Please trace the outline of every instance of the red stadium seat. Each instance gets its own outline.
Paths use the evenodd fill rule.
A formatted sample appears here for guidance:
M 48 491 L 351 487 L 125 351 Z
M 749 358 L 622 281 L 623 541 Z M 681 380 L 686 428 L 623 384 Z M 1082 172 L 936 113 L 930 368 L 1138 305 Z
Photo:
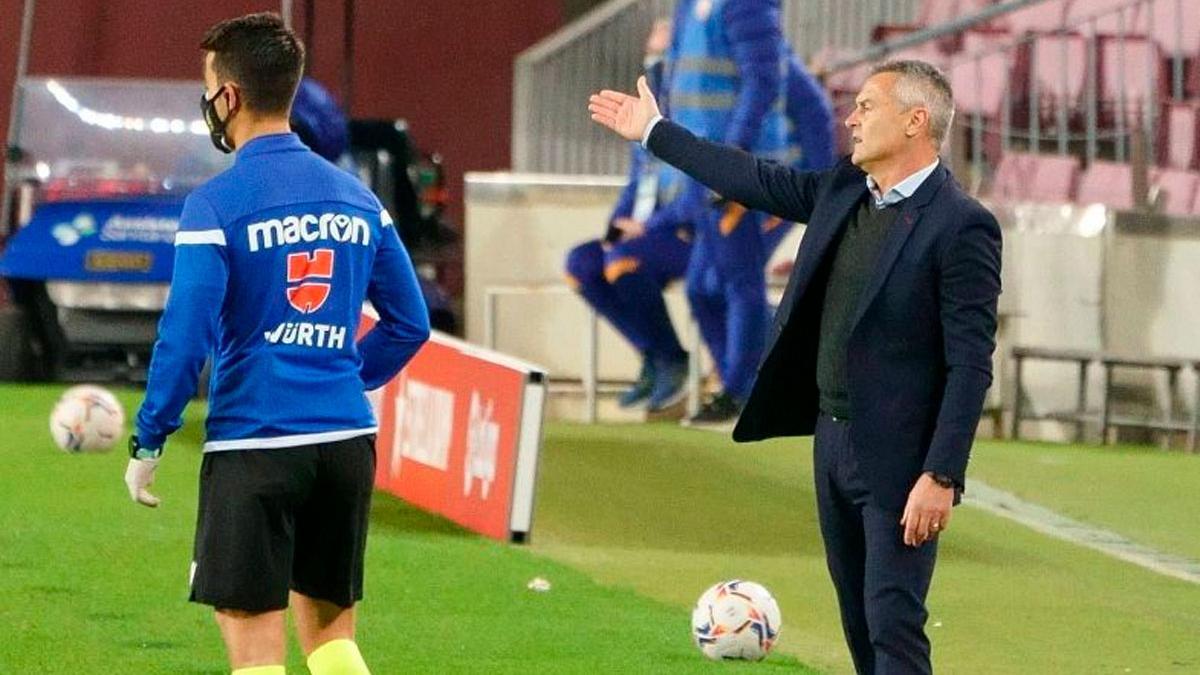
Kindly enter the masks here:
M 960 0 L 921 0 L 917 14 L 917 23 L 921 26 L 931 26 L 951 21 L 960 14 Z
M 996 25 L 1000 27 L 1005 27 L 1015 35 L 1021 35 L 1028 32 L 1042 33 L 1060 30 L 1064 27 L 1066 16 L 1066 2 L 1052 1 L 1034 4 L 1002 16 L 995 21 Z
M 1094 33 L 1109 35 L 1136 33 L 1139 25 L 1141 5 L 1130 6 L 1130 0 L 1073 0 L 1066 4 L 1065 21 L 1069 29 L 1089 36 Z
M 1094 161 L 1080 176 L 1076 201 L 1083 204 L 1100 203 L 1119 209 L 1132 209 L 1135 203 L 1132 182 L 1132 169 L 1130 164 L 1105 161 Z
M 926 42 L 921 44 L 894 52 L 887 57 L 890 60 L 920 60 L 928 62 L 940 68 L 944 68 L 947 57 L 939 49 L 939 45 L 933 42 Z
M 995 3 L 994 0 L 960 0 L 960 15 L 967 15 L 975 14 L 982 11 Z
M 960 114 L 967 115 L 979 114 L 989 119 L 996 119 L 1000 114 L 1012 66 L 1011 50 L 986 51 L 995 45 L 1009 43 L 1009 34 L 975 31 L 966 33 L 963 51 L 948 69 L 948 76 L 955 94 L 957 108 Z M 983 56 L 972 58 L 972 54 L 986 52 Z
M 1190 214 L 1197 192 L 1197 188 L 1200 183 L 1200 174 L 1190 171 L 1171 169 L 1156 168 L 1151 172 L 1150 181 L 1159 193 L 1158 199 L 1161 212 L 1169 215 L 1180 216 Z
M 1163 52 L 1171 56 L 1177 52 L 1187 57 L 1193 57 L 1200 53 L 1200 3 L 1195 0 L 1148 0 L 1139 16 L 1134 32 L 1147 35 L 1158 42 Z
M 1193 103 L 1168 103 L 1164 108 L 1159 138 L 1160 157 L 1158 161 L 1170 168 L 1179 169 L 1188 169 L 1197 167 L 1197 155 L 1200 148 L 1200 107 Z
M 1043 118 L 1052 117 L 1057 106 L 1064 105 L 1070 110 L 1078 110 L 1083 102 L 1087 77 L 1087 39 L 1077 34 L 1038 35 L 1024 51 L 1027 63 L 1023 64 L 1022 72 L 1028 73 L 1028 78 L 1036 78 L 1039 107 Z M 1021 97 L 1033 94 L 1025 81 L 1026 89 L 1020 93 Z
M 1072 202 L 1080 167 L 1079 158 L 1069 155 L 1043 155 L 1009 152 L 1000 159 L 989 195 L 995 199 L 1015 201 Z
M 1198 189 L 1195 196 L 1192 204 L 1191 213 L 1194 214 L 1200 214 L 1200 189 Z
M 824 78 L 825 86 L 835 97 L 839 94 L 856 94 L 871 70 L 871 64 L 865 63 L 827 74 Z M 819 51 L 813 58 L 814 70 L 818 72 L 824 71 L 827 67 L 844 58 L 855 56 L 854 52 L 832 48 L 826 48 Z
M 1166 92 L 1166 70 L 1157 43 L 1145 38 L 1126 38 L 1106 37 L 1100 39 L 1099 57 L 1100 65 L 1100 99 L 1107 113 L 1116 113 L 1123 96 L 1126 121 L 1142 115 L 1146 101 L 1159 101 Z

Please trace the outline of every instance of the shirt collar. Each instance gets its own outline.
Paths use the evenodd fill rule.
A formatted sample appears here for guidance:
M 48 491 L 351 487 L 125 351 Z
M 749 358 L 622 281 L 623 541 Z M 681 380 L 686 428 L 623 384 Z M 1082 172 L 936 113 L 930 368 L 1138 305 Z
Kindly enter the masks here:
M 940 162 L 940 158 L 936 158 L 931 164 L 910 175 L 891 188 L 886 194 L 880 195 L 878 191 L 878 184 L 871 175 L 866 175 L 866 184 L 877 208 L 882 208 L 896 204 L 912 196 L 934 171 Z
M 303 150 L 307 149 L 295 133 L 277 133 L 258 136 L 243 145 L 237 152 L 237 160 L 267 153 Z

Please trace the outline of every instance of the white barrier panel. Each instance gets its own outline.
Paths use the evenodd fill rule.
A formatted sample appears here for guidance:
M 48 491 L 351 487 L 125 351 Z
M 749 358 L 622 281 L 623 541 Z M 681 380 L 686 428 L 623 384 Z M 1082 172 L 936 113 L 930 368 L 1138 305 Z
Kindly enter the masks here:
M 524 543 L 530 533 L 545 394 L 545 372 L 541 368 L 436 332 L 397 377 L 381 388 L 369 393 L 378 421 L 376 487 L 491 538 Z M 376 323 L 372 312 L 364 310 L 360 335 Z

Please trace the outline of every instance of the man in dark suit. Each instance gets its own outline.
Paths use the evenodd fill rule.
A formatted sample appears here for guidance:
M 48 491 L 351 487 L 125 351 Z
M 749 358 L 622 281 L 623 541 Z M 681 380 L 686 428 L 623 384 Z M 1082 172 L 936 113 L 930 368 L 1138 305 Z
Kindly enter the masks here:
M 592 119 L 631 140 L 641 140 L 650 151 L 732 201 L 808 225 L 788 287 L 774 321 L 771 345 L 733 435 L 736 441 L 814 434 L 814 471 L 821 529 L 848 645 L 858 673 L 931 673 L 925 602 L 935 563 L 937 544 L 964 486 L 969 453 L 991 375 L 1000 282 L 1001 234 L 995 218 L 960 188 L 937 156 L 953 120 L 953 95 L 947 79 L 933 66 L 916 60 L 879 65 L 865 82 L 845 123 L 853 137 L 853 153 L 828 172 L 802 172 L 699 139 L 659 115 L 654 99 L 640 80 L 638 97 L 606 90 L 590 98 Z

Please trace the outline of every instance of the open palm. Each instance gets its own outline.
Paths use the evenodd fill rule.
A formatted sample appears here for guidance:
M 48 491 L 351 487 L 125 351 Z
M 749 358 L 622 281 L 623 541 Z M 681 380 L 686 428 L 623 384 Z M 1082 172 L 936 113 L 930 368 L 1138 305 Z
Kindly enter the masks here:
M 659 115 L 659 108 L 644 76 L 637 80 L 638 97 L 611 90 L 604 90 L 590 96 L 588 106 L 592 120 L 614 131 L 625 139 L 632 141 L 641 141 L 646 127 L 655 116 Z

